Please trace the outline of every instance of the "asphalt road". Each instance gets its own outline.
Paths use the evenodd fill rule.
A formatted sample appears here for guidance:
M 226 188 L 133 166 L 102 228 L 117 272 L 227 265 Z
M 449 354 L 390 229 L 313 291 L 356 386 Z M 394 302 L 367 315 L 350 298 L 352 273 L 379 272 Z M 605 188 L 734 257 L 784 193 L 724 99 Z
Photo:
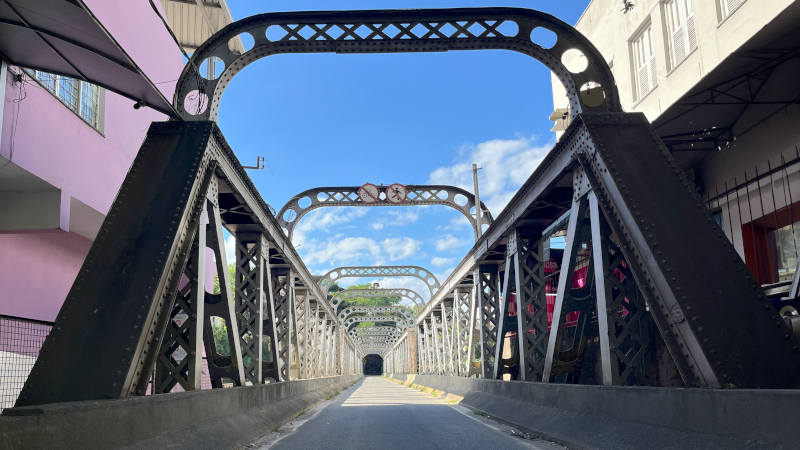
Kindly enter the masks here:
M 564 447 L 540 440 L 515 437 L 511 428 L 474 414 L 466 408 L 437 399 L 429 395 L 378 377 L 367 377 L 332 400 L 313 409 L 293 422 L 284 426 L 278 433 L 273 433 L 248 448 L 263 450 L 310 449 L 455 449 L 564 450 Z

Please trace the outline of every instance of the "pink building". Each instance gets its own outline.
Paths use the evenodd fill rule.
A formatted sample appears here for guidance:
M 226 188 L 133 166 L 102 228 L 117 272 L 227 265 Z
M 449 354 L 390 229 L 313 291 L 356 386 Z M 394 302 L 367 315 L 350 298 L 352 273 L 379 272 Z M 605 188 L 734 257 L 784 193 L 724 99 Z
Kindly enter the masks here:
M 22 8 L 13 4 L 0 12 L 0 147 L 0 408 L 12 406 L 78 273 L 152 121 L 166 121 L 176 82 L 184 66 L 180 46 L 189 54 L 209 36 L 233 20 L 224 0 L 209 0 L 199 4 L 168 0 L 83 0 L 90 13 L 73 4 L 32 0 Z M 41 69 L 53 67 L 53 72 L 74 73 L 114 89 L 109 90 L 71 77 L 60 76 Z M 84 38 L 81 47 L 70 51 L 70 44 Z M 212 269 L 210 265 L 207 290 L 213 289 Z M 174 39 L 161 17 L 173 28 Z M 134 98 L 153 107 L 141 107 Z M 40 30 L 33 34 L 28 27 Z
M 2 129 L 0 137 L 0 314 L 49 321 L 54 320 L 69 289 L 152 121 L 166 120 L 166 116 L 149 108 L 134 109 L 134 101 L 84 82 L 10 66 L 3 60 L 0 81 L 2 104 Z M 174 83 L 183 67 L 180 50 L 147 0 L 126 1 L 86 0 L 86 4 L 118 43 L 168 99 L 172 98 Z M 163 15 L 161 4 L 155 3 Z

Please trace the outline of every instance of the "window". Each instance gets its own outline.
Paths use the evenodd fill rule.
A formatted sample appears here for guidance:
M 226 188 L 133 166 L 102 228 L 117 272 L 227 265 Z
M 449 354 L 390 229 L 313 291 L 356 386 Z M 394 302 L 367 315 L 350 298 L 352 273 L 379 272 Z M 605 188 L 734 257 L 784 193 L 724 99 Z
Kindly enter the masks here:
M 634 80 L 635 89 L 634 90 L 635 102 L 643 98 L 657 86 L 657 73 L 653 39 L 651 27 L 649 24 L 631 41 L 631 51 L 633 60 Z
M 775 230 L 768 233 L 771 235 L 769 241 L 775 243 L 775 247 L 770 251 L 776 251 L 777 255 L 777 265 L 778 279 L 772 282 L 792 280 L 796 269 L 798 255 L 797 251 L 800 246 L 800 223 L 794 223 Z
M 665 18 L 667 27 L 668 39 L 670 52 L 671 66 L 673 69 L 690 54 L 697 46 L 697 38 L 693 14 L 691 6 L 691 0 L 668 0 L 664 5 Z
M 98 86 L 82 81 L 63 76 L 37 71 L 26 69 L 26 72 L 38 81 L 44 87 L 54 95 L 66 106 L 74 112 L 91 126 L 101 132 L 102 128 L 100 113 L 101 105 L 101 91 Z
M 746 0 L 719 0 L 720 20 L 723 21 L 737 10 Z

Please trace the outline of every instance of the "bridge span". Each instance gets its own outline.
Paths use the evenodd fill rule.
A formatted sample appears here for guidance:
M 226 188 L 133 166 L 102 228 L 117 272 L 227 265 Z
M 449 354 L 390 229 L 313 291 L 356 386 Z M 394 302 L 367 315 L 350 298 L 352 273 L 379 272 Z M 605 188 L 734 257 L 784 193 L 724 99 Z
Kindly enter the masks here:
M 765 291 L 753 277 L 682 170 L 642 113 L 623 113 L 611 70 L 595 47 L 571 26 L 547 14 L 520 8 L 272 13 L 245 18 L 221 29 L 194 52 L 179 81 L 173 104 L 175 120 L 153 123 L 14 404 L 0 415 L 0 441 L 4 448 L 300 448 L 447 448 L 458 447 L 636 449 L 732 448 L 736 449 L 797 448 L 796 421 L 800 414 L 800 333 L 774 307 L 797 308 L 799 278 L 790 289 Z M 449 186 L 415 186 L 420 197 L 435 187 L 437 198 L 419 204 L 448 204 L 469 217 L 478 240 L 445 281 L 418 266 L 344 267 L 320 276 L 310 272 L 291 243 L 289 222 L 305 214 L 293 201 L 277 216 L 252 183 L 217 124 L 221 95 L 236 74 L 258 59 L 281 53 L 373 53 L 465 51 L 498 48 L 528 55 L 549 67 L 568 92 L 571 122 L 560 139 L 500 214 L 472 220 L 470 208 L 482 204 L 471 196 L 465 205 L 450 204 L 450 196 L 463 193 Z M 380 273 L 390 276 L 414 276 L 429 285 L 430 300 L 410 290 L 367 289 L 351 295 L 327 293 L 334 279 Z M 351 189 L 317 188 L 301 195 L 318 195 L 309 209 L 358 203 Z M 278 441 L 259 444 L 268 432 L 313 412 L 315 416 Z M 561 59 L 568 50 L 579 50 L 589 63 L 580 73 L 567 70 Z M 353 298 L 406 297 L 415 305 L 354 305 Z M 236 238 L 236 264 L 232 278 L 225 266 L 224 230 Z M 197 68 L 209 57 L 225 66 L 215 80 L 199 76 Z M 530 40 L 535 28 L 547 28 L 558 37 L 549 49 Z M 255 47 L 242 53 L 228 43 L 245 32 L 253 37 Z M 538 440 L 518 438 L 485 416 L 494 418 Z M 220 292 L 206 292 L 204 275 L 218 275 Z M 549 246 L 555 236 L 566 237 L 563 252 Z M 273 42 L 266 35 L 271 26 L 287 32 Z M 318 199 L 324 193 L 347 196 L 348 201 Z M 224 324 L 224 336 L 213 336 L 212 324 Z M 333 398 L 321 411 L 312 408 Z

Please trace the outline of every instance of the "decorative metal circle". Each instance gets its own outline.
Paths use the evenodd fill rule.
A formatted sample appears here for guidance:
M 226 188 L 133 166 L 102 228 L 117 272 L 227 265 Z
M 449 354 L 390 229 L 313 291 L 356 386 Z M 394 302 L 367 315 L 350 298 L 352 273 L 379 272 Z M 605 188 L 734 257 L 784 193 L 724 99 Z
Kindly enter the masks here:
M 359 198 L 362 203 L 371 204 L 375 203 L 379 201 L 380 193 L 379 189 L 375 184 L 367 183 L 359 188 L 358 193 Z
M 395 183 L 386 188 L 386 197 L 388 202 L 395 204 L 399 204 L 404 203 L 407 197 L 408 193 L 407 189 L 403 184 Z

